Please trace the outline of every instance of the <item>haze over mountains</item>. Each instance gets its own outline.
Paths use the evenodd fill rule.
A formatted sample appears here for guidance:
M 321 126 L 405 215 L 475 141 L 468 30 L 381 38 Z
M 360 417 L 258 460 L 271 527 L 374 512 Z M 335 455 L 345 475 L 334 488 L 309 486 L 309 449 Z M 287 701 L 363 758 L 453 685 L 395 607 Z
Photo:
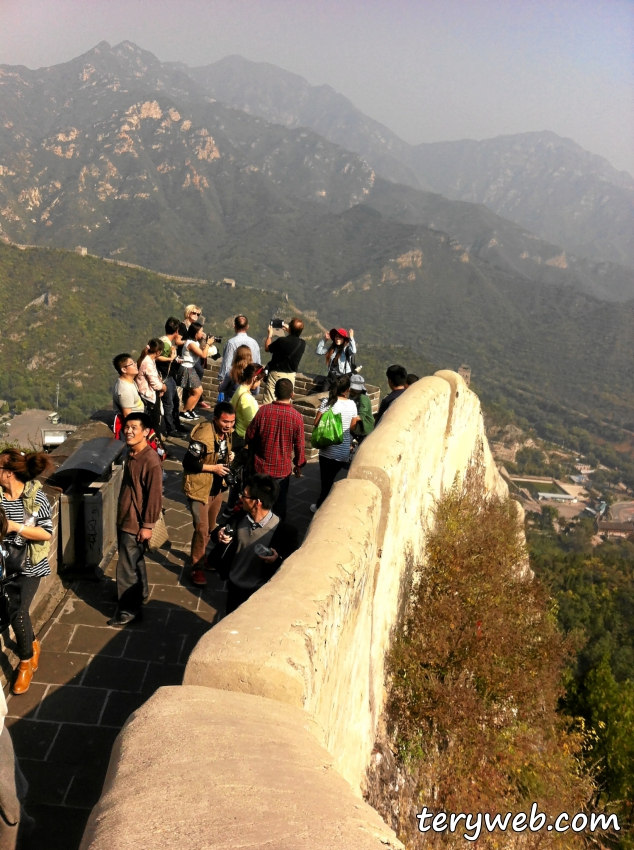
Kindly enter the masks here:
M 239 56 L 231 56 L 211 65 L 190 69 L 183 64 L 175 65 L 201 84 L 206 93 L 234 107 L 290 127 L 307 126 L 332 141 L 361 154 L 379 174 L 393 181 L 438 192 L 449 198 L 484 204 L 500 215 L 517 222 L 548 241 L 561 245 L 568 251 L 597 260 L 608 260 L 634 267 L 634 177 L 613 168 L 606 159 L 588 152 L 572 141 L 547 131 L 504 136 L 477 142 L 472 140 L 410 145 L 380 123 L 363 114 L 349 100 L 328 86 L 311 86 L 303 78 L 266 63 L 253 63 Z
M 483 378 L 602 417 L 608 411 L 620 425 L 634 422 L 633 380 L 625 373 L 618 398 L 603 385 L 606 374 L 617 380 L 634 354 L 633 305 L 610 304 L 634 299 L 634 271 L 624 263 L 631 234 L 631 180 L 573 144 L 548 133 L 447 146 L 409 146 L 327 87 L 312 87 L 293 74 L 233 57 L 199 70 L 163 62 L 127 41 L 113 47 L 104 42 L 86 54 L 62 65 L 36 70 L 0 65 L 0 237 L 6 241 L 72 249 L 80 243 L 99 256 L 135 263 L 160 271 L 214 280 L 234 276 L 240 285 L 288 294 L 299 307 L 324 323 L 353 325 L 364 344 L 404 344 L 440 365 L 455 367 L 465 358 Z M 583 258 L 479 204 L 439 195 L 441 182 L 456 196 L 466 195 L 535 218 L 536 223 L 558 222 L 598 259 Z M 37 318 L 45 331 L 53 313 L 42 308 Z M 247 295 L 236 289 L 236 310 Z M 8 285 L 1 289 L 5 301 L 12 296 Z M 84 283 L 79 298 L 91 299 Z M 45 271 L 38 265 L 37 280 L 45 279 Z M 606 243 L 612 221 L 612 248 Z M 38 263 L 53 260 L 41 253 Z

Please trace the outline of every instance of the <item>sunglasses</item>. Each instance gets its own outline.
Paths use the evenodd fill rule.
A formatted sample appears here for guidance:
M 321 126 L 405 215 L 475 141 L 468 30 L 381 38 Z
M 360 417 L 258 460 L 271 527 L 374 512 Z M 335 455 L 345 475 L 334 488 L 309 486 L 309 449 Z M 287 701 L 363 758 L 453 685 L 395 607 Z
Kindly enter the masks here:
M 200 311 L 193 311 L 189 314 L 193 316 L 194 315 L 198 316 L 200 315 Z

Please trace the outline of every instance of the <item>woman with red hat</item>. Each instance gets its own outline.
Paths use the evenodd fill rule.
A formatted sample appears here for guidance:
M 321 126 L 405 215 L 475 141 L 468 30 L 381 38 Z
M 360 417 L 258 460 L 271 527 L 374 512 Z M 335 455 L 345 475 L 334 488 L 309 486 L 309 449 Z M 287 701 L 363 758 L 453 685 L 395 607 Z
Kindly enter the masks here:
M 328 375 L 333 376 L 351 374 L 354 369 L 354 357 L 357 351 L 353 328 L 349 332 L 342 328 L 333 328 L 319 341 L 316 351 L 317 355 L 325 355 Z

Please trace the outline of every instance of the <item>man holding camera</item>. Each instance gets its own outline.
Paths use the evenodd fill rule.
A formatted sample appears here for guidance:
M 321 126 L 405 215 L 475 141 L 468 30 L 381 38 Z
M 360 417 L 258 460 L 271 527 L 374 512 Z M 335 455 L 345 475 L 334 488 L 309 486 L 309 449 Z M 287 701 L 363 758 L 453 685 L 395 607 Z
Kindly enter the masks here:
M 232 433 L 235 423 L 235 412 L 229 402 L 219 402 L 214 409 L 214 417 L 211 423 L 205 420 L 197 424 L 190 433 L 190 444 L 183 461 L 183 491 L 187 498 L 194 525 L 191 547 L 192 573 L 191 580 L 197 586 L 204 587 L 207 583 L 204 571 L 205 554 L 210 529 L 214 529 L 222 503 L 222 492 L 227 489 L 225 478 L 230 472 L 229 465 L 232 459 Z
M 262 404 L 273 403 L 275 396 L 275 385 L 279 379 L 289 379 L 294 387 L 296 373 L 305 350 L 306 345 L 305 341 L 300 339 L 304 326 L 303 322 L 298 318 L 294 318 L 287 324 L 278 319 L 272 319 L 268 329 L 268 334 L 264 344 L 265 351 L 271 354 L 272 358 L 268 366 L 268 376 L 264 391 Z M 274 340 L 272 334 L 275 329 L 283 329 L 287 335 Z
M 281 521 L 272 509 L 278 497 L 278 484 L 272 477 L 262 474 L 254 474 L 245 486 L 242 495 L 243 510 L 234 516 L 230 524 L 215 529 L 211 536 L 213 542 L 217 544 L 209 556 L 210 565 L 217 571 L 220 578 L 227 581 L 227 595 L 226 614 L 231 613 L 268 581 L 286 558 L 299 547 L 297 529 Z

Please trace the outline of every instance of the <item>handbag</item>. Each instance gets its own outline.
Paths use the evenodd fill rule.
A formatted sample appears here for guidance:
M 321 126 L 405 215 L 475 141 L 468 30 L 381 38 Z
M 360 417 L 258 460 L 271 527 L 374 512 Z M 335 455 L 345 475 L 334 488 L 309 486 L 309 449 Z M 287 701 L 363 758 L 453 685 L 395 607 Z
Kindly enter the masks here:
M 27 550 L 26 544 L 21 546 L 5 539 L 0 544 L 0 567 L 1 571 L 0 584 L 0 632 L 4 631 L 9 625 L 12 617 L 19 607 L 21 594 L 20 585 L 15 583 L 15 579 L 26 572 Z
M 147 542 L 147 549 L 152 552 L 157 550 L 162 547 L 165 543 L 169 542 L 169 534 L 164 517 L 164 510 L 162 510 L 160 515 L 152 530 L 152 536 Z
M 343 431 L 342 418 L 340 413 L 333 413 L 332 408 L 328 408 L 322 415 L 311 435 L 311 446 L 314 448 L 325 448 L 331 446 L 343 444 Z

